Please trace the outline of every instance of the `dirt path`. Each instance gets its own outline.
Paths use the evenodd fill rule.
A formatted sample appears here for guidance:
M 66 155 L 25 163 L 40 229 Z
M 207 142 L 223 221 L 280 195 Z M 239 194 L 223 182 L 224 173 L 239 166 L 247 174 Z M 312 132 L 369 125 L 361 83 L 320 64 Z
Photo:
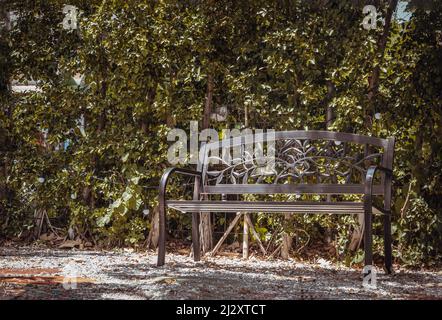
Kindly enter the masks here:
M 191 258 L 183 255 L 168 254 L 165 267 L 159 268 L 155 267 L 156 256 L 153 252 L 136 253 L 129 250 L 111 251 L 91 251 L 38 249 L 26 247 L 16 248 L 0 248 L 0 299 L 442 299 L 442 272 L 422 272 L 400 271 L 390 277 L 381 272 L 377 273 L 377 288 L 366 288 L 362 286 L 362 277 L 360 271 L 334 265 L 323 260 L 316 264 L 309 264 L 292 261 L 264 261 L 253 258 L 247 261 L 235 258 L 219 257 L 206 259 L 198 263 L 193 262 Z M 75 286 L 68 279 L 75 276 L 77 280 L 76 289 L 64 289 Z

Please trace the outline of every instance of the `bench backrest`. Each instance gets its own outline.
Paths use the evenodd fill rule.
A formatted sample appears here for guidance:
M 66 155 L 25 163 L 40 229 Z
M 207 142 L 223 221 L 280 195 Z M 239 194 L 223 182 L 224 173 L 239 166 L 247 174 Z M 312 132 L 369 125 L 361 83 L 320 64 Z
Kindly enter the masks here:
M 203 187 L 201 192 L 207 194 L 301 194 L 305 193 L 318 194 L 363 194 L 366 171 L 370 165 L 378 164 L 392 170 L 394 146 L 394 138 L 383 139 L 379 138 L 348 133 L 325 131 L 284 131 L 278 132 L 249 135 L 245 135 L 207 144 L 202 148 L 198 167 L 203 173 Z M 373 194 L 384 194 L 390 186 L 377 180 L 373 188 Z

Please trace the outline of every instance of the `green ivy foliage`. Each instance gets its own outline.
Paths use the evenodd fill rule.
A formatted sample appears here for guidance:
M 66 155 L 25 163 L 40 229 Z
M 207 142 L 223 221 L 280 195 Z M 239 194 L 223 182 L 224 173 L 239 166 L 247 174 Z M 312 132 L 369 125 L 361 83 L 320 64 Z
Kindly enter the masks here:
M 442 47 L 439 33 L 442 28 L 442 6 L 436 1 L 430 10 L 416 9 L 408 23 L 393 22 L 383 59 L 379 55 L 379 41 L 383 28 L 368 31 L 362 28 L 362 6 L 350 1 L 221 1 L 73 0 L 68 3 L 81 9 L 77 30 L 66 30 L 62 28 L 64 0 L 9 1 L 5 10 L 17 12 L 17 20 L 9 31 L 2 27 L 0 42 L 0 168 L 1 234 L 7 236 L 16 235 L 32 227 L 34 209 L 43 209 L 64 228 L 72 228 L 85 237 L 92 237 L 111 245 L 140 245 L 149 227 L 141 212 L 156 205 L 157 191 L 147 187 L 156 185 L 167 164 L 167 131 L 173 127 L 188 129 L 190 120 L 202 120 L 209 74 L 214 78 L 214 106 L 228 105 L 228 121 L 210 124 L 215 129 L 239 127 L 285 129 L 325 129 L 326 109 L 332 107 L 335 117 L 331 130 L 396 138 L 393 227 L 396 256 L 404 263 L 414 265 L 437 260 L 441 255 L 442 241 L 441 169 L 442 163 L 442 96 Z M 332 228 L 338 256 L 346 256 L 354 220 L 349 217 L 315 216 L 294 216 L 293 221 L 301 244 L 306 234 L 313 240 L 324 239 L 324 228 Z M 14 95 L 5 84 L 12 79 L 37 79 L 39 91 Z M 257 217 L 257 228 L 265 240 L 282 224 L 281 219 Z M 376 65 L 380 66 L 379 91 L 374 100 L 368 98 L 369 79 Z M 375 223 L 375 246 L 382 252 L 381 224 Z M 71 80 L 77 73 L 85 76 L 79 85 Z M 381 1 L 380 11 L 385 13 L 388 1 Z M 41 132 L 46 132 L 46 142 L 42 143 Z M 177 186 L 171 193 L 183 192 Z

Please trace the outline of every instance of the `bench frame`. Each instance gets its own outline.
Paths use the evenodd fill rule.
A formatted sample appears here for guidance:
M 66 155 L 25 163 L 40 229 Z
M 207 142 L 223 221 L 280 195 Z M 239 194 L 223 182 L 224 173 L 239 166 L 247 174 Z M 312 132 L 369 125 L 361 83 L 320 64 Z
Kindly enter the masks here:
M 348 133 L 325 131 L 285 131 L 274 134 L 275 140 L 322 140 L 346 142 L 366 145 L 365 148 L 372 145 L 383 149 L 381 164 L 371 165 L 365 170 L 365 180 L 362 184 L 342 185 L 296 184 L 292 185 L 256 184 L 242 184 L 235 185 L 234 191 L 229 192 L 230 187 L 225 185 L 221 186 L 207 186 L 204 182 L 204 176 L 207 172 L 209 150 L 227 148 L 244 143 L 244 135 L 241 139 L 231 138 L 216 142 L 207 144 L 201 150 L 203 156 L 197 167 L 197 170 L 192 170 L 173 167 L 166 170 L 161 178 L 159 188 L 159 244 L 157 265 L 161 266 L 165 264 L 166 242 L 166 212 L 168 205 L 166 198 L 166 190 L 170 177 L 175 174 L 194 177 L 194 187 L 193 202 L 198 202 L 200 210 L 203 203 L 200 199 L 204 198 L 206 202 L 209 194 L 236 194 L 247 193 L 270 194 L 280 193 L 287 194 L 299 193 L 340 195 L 347 194 L 363 194 L 363 201 L 364 231 L 364 250 L 365 254 L 364 261 L 365 266 L 371 266 L 373 262 L 372 243 L 372 225 L 373 211 L 383 215 L 384 237 L 385 272 L 392 273 L 391 203 L 392 199 L 392 184 L 393 174 L 392 170 L 394 151 L 394 137 L 384 139 Z M 192 213 L 192 242 L 194 261 L 201 260 L 200 245 L 199 224 L 201 211 L 188 211 Z M 377 208 L 373 206 L 373 196 L 383 196 L 383 208 Z M 381 173 L 381 184 L 374 185 L 374 178 L 377 173 Z M 268 137 L 263 133 L 256 141 L 265 141 Z M 244 205 L 246 201 L 235 201 L 239 206 Z M 331 212 L 326 213 L 333 213 L 333 206 L 329 206 Z M 318 202 L 318 204 L 327 204 L 327 202 Z

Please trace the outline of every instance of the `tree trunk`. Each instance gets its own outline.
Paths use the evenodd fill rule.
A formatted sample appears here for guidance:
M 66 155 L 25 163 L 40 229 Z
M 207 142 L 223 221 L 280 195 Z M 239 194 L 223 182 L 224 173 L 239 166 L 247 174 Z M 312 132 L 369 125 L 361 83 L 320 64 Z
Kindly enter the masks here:
M 420 193 L 422 182 L 425 181 L 424 172 L 425 172 L 424 168 L 423 149 L 422 150 L 424 138 L 423 137 L 423 131 L 419 130 L 416 135 L 416 138 L 414 143 L 415 147 L 415 159 L 414 164 L 412 168 L 412 175 L 415 180 L 414 189 L 415 193 Z
M 330 104 L 330 103 L 333 98 L 334 92 L 335 92 L 335 88 L 332 82 L 328 80 L 327 84 L 327 88 L 328 92 L 326 98 L 326 125 L 325 123 L 326 130 L 330 130 L 330 128 L 333 124 L 335 117 L 333 109 Z
M 326 119 L 325 126 L 326 130 L 330 130 L 330 129 L 333 124 L 333 123 L 335 116 L 333 110 L 333 109 L 330 104 L 331 101 L 335 92 L 335 88 L 332 82 L 331 81 L 327 81 L 327 95 L 325 99 L 326 113 Z M 327 243 L 331 243 L 331 235 L 333 231 L 331 228 L 327 227 L 325 231 L 325 239 Z M 331 195 L 327 194 L 327 201 L 331 201 Z
M 248 259 L 249 255 L 249 226 L 247 222 L 247 219 L 248 213 L 244 213 L 243 216 L 243 250 L 242 248 L 243 259 Z M 249 126 L 249 107 L 248 109 L 249 104 L 247 102 L 244 106 L 244 125 L 247 130 Z
M 0 128 L 0 152 L 4 153 L 4 162 L 0 166 L 0 200 L 5 200 L 9 203 L 12 202 L 13 194 L 13 190 L 9 189 L 6 181 L 9 173 L 9 159 L 8 152 L 11 144 L 9 132 L 12 132 L 11 121 L 8 121 L 5 127 Z M 11 91 L 10 74 L 10 64 L 5 60 L 0 67 L 1 70 L 0 75 L 0 102 L 3 109 L 0 112 L 4 113 L 8 120 L 11 120 L 12 114 L 12 103 L 4 101 L 3 99 L 8 100 Z M 0 15 L 0 20 L 3 24 L 4 28 L 0 29 L 0 48 L 6 54 L 9 50 L 9 43 L 4 39 L 3 34 L 9 31 L 10 27 L 11 27 L 9 14 L 6 10 L 4 4 L 1 4 Z M 0 216 L 6 216 L 5 208 L 0 205 Z M 5 224 L 7 224 L 8 219 L 6 218 Z
M 368 100 L 369 104 L 365 111 L 365 126 L 369 132 L 372 130 L 372 117 L 374 113 L 379 85 L 380 69 L 381 64 L 384 58 L 385 50 L 391 27 L 392 16 L 397 6 L 398 0 L 390 0 L 385 19 L 384 29 L 378 43 L 378 49 L 376 54 L 378 57 L 378 62 L 373 69 L 372 75 L 369 78 Z M 358 219 L 359 225 L 355 227 L 349 247 L 351 251 L 357 250 L 360 246 L 363 237 L 364 221 L 363 216 L 359 214 Z M 374 57 L 373 62 L 376 62 L 376 57 Z
M 174 105 L 174 101 L 173 96 L 175 88 L 174 89 L 174 84 L 176 76 L 176 72 L 172 71 L 171 69 L 169 76 L 169 81 L 170 83 L 168 95 L 169 97 L 169 106 L 167 107 L 165 116 L 166 118 L 166 125 L 170 128 L 174 127 L 175 121 L 175 120 L 171 111 Z
M 209 128 L 210 124 L 210 115 L 212 110 L 213 98 L 213 86 L 214 88 L 213 80 L 213 76 L 210 72 L 208 75 L 207 83 L 206 98 L 204 110 L 203 114 L 202 127 L 203 130 Z
M 201 248 L 203 254 L 211 251 L 213 247 L 213 242 L 211 220 L 211 213 L 202 213 L 200 219 Z M 208 75 L 207 84 L 206 98 L 203 115 L 202 126 L 202 130 L 209 128 L 210 124 L 210 115 L 212 110 L 213 98 L 213 89 L 214 85 L 213 80 L 213 76 L 210 72 Z
M 100 51 L 101 67 L 100 73 L 101 81 L 101 86 L 97 94 L 101 97 L 102 101 L 106 99 L 107 91 L 107 71 L 106 67 L 107 65 L 105 57 L 105 51 L 102 47 Z M 93 190 L 90 186 L 86 186 L 83 190 L 83 199 L 85 203 L 90 209 L 91 211 L 95 209 L 95 205 L 96 201 L 95 196 Z M 106 107 L 104 107 L 99 116 L 97 125 L 96 134 L 99 135 L 104 129 L 105 131 L 107 117 L 106 116 Z M 94 169 L 94 172 L 99 172 L 100 168 L 99 157 L 95 155 L 92 165 Z M 85 129 L 87 124 L 86 116 L 84 122 Z M 104 35 L 100 36 L 103 40 Z
M 281 251 L 281 258 L 286 260 L 289 259 L 290 250 L 292 246 L 292 240 L 293 240 L 289 234 L 285 230 L 283 233 L 283 237 Z M 285 220 L 285 224 L 287 225 L 290 218 L 290 214 L 289 213 L 285 213 L 287 214 L 284 214 Z
M 243 233 L 243 259 L 248 259 L 249 255 L 249 226 L 246 219 L 247 213 L 244 214 Z
M 157 84 L 155 84 L 155 85 L 148 89 L 146 96 L 147 106 L 148 104 L 148 110 L 150 109 L 154 102 L 156 97 L 157 88 Z M 148 111 L 142 116 L 141 121 L 141 130 L 144 134 L 148 134 L 148 128 L 149 120 L 148 122 L 149 116 L 149 111 Z
M 150 229 L 147 241 L 147 248 L 151 248 L 153 249 L 157 248 L 158 244 L 159 236 L 159 209 L 157 205 L 153 210 L 153 215 L 151 221 L 151 229 Z
M 397 6 L 398 0 L 390 0 L 387 10 L 383 32 L 378 42 L 378 49 L 376 53 L 377 59 L 374 56 L 373 63 L 378 59 L 376 65 L 374 66 L 372 74 L 369 78 L 369 85 L 368 94 L 369 106 L 366 110 L 365 115 L 365 125 L 368 130 L 371 130 L 372 124 L 372 118 L 374 111 L 376 101 L 376 97 L 378 92 L 379 87 L 380 71 L 380 67 L 382 63 L 384 58 L 387 41 L 390 33 L 392 16 Z

